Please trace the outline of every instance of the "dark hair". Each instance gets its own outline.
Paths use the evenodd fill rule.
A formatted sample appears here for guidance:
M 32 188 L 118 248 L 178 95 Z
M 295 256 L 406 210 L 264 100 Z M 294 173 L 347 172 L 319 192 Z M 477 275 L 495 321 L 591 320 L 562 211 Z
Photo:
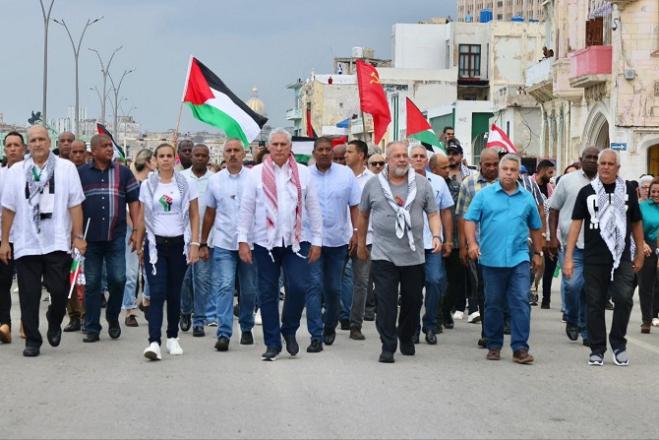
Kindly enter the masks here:
M 538 164 L 536 168 L 536 173 L 542 171 L 543 169 L 550 168 L 555 168 L 555 164 L 550 160 L 546 159 L 545 160 L 541 160 Z
M 357 150 L 357 151 L 362 153 L 364 159 L 367 159 L 368 155 L 368 145 L 364 141 L 356 139 L 355 139 L 348 142 L 348 145 L 353 145 Z
M 188 145 L 192 148 L 194 147 L 194 145 L 193 141 L 188 139 L 183 139 L 185 140 L 181 140 L 178 144 L 178 151 L 179 151 L 184 147 Z M 161 144 L 158 148 L 163 145 Z
M 563 174 L 567 174 L 567 170 L 570 168 L 576 168 L 577 170 L 581 169 L 581 165 L 580 162 L 575 162 L 567 166 L 563 172 Z
M 653 185 L 659 185 L 659 177 L 655 177 L 652 181 L 648 190 L 648 197 Z
M 3 142 L 3 145 L 6 145 L 7 141 L 7 138 L 10 136 L 16 136 L 20 138 L 22 146 L 23 145 L 25 145 L 24 138 L 22 134 L 16 131 L 11 131 L 5 135 Z
M 322 143 L 326 143 L 332 146 L 332 140 L 328 137 L 322 136 L 315 139 L 314 142 L 313 150 L 316 150 L 317 146 Z
M 263 150 L 258 151 L 254 159 L 254 163 L 257 164 L 258 164 L 262 163 L 265 158 L 269 153 L 270 152 L 266 149 L 261 149 Z
M 447 133 L 445 132 L 450 129 L 450 130 L 454 130 L 454 127 L 450 126 L 445 126 L 443 129 L 443 133 Z
M 158 145 L 154 151 L 153 155 L 157 158 L 159 149 L 166 147 L 168 147 L 172 149 L 175 155 L 176 155 L 176 150 L 171 144 L 167 143 L 163 143 L 159 145 Z

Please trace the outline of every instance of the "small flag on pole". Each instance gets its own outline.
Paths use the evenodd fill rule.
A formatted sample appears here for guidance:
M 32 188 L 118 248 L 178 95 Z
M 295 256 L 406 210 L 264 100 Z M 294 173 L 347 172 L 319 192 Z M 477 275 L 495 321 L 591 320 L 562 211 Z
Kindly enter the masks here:
M 113 160 L 118 159 L 125 162 L 126 157 L 124 151 L 115 141 L 112 135 L 103 124 L 97 123 L 97 130 L 98 134 L 106 136 L 110 139 L 113 145 L 114 149 L 114 153 Z
M 518 151 L 510 139 L 504 131 L 499 127 L 493 123 L 489 132 L 486 148 L 499 148 L 503 149 L 506 153 L 517 153 Z
M 433 130 L 431 125 L 427 120 L 423 114 L 413 102 L 410 98 L 406 98 L 407 132 L 408 137 L 416 139 L 424 144 L 429 145 L 433 153 L 440 151 L 446 154 L 446 149 L 443 143 L 438 138 Z

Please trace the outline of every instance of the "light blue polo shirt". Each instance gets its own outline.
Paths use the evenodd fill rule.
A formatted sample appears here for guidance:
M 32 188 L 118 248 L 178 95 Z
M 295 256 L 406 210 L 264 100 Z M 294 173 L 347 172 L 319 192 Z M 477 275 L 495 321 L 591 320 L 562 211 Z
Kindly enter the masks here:
M 656 246 L 657 240 L 657 235 L 659 228 L 659 205 L 655 204 L 652 199 L 648 199 L 639 203 L 640 208 L 642 215 L 644 234 L 647 243 L 651 246 Z
M 479 263 L 489 267 L 512 268 L 525 261 L 529 261 L 528 239 L 530 230 L 541 229 L 542 223 L 535 201 L 529 192 L 518 186 L 514 193 L 508 195 L 501 186 L 499 181 L 478 192 L 472 201 L 464 218 L 465 220 L 477 223 L 480 227 L 480 234 L 479 238 L 481 255 Z

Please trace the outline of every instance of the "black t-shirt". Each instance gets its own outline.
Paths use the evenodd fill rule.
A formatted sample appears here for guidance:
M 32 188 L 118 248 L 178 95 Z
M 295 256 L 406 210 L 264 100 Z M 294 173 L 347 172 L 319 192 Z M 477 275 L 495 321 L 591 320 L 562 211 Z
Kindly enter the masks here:
M 605 265 L 611 265 L 613 262 L 613 258 L 605 242 L 601 237 L 599 229 L 594 227 L 591 221 L 591 213 L 595 213 L 596 193 L 591 184 L 585 186 L 580 190 L 576 199 L 572 216 L 572 220 L 583 220 L 584 240 L 584 262 L 588 264 Z M 630 239 L 632 223 L 639 222 L 642 218 L 636 192 L 628 182 L 625 182 L 627 195 L 626 206 L 627 219 L 626 244 L 622 257 L 622 261 L 631 261 L 630 256 Z M 615 189 L 615 183 L 603 185 L 607 193 L 613 193 Z

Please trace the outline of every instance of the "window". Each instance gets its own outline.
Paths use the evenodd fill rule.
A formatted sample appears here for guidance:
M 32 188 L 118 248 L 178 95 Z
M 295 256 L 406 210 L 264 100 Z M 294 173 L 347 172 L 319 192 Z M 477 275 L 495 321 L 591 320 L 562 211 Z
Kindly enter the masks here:
M 461 44 L 459 47 L 459 77 L 464 78 L 480 78 L 481 45 L 473 45 Z

